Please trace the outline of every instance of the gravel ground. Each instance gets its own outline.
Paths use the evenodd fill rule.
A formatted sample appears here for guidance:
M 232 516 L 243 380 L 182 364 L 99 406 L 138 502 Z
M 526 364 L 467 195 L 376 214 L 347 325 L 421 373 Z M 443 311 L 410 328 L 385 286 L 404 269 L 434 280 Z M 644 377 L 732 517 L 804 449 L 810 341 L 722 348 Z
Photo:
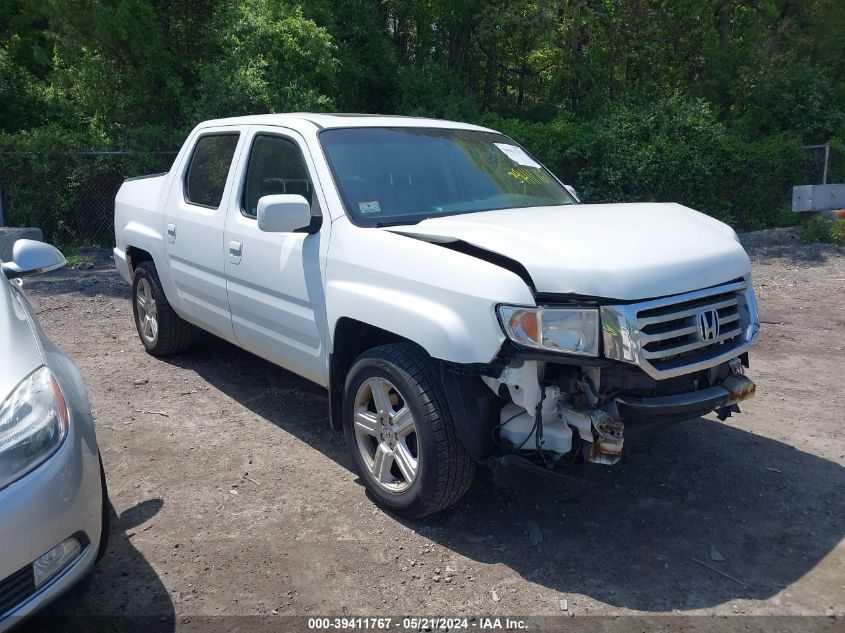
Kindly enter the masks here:
M 110 549 L 86 590 L 75 590 L 50 608 L 46 614 L 153 615 L 178 623 L 197 616 L 273 614 L 491 615 L 692 614 L 840 615 L 845 613 L 845 434 L 842 426 L 845 307 L 845 249 L 801 243 L 793 229 L 743 235 L 753 259 L 763 325 L 760 345 L 752 352 L 750 376 L 757 382 L 757 397 L 743 405 L 743 414 L 720 424 L 713 415 L 679 424 L 635 448 L 614 468 L 591 467 L 583 484 L 563 491 L 542 481 L 520 491 L 496 487 L 489 474 L 481 472 L 467 497 L 454 509 L 422 521 L 399 521 L 376 508 L 367 498 L 347 456 L 342 437 L 328 430 L 326 392 L 302 379 L 220 341 L 208 340 L 184 355 L 162 361 L 144 354 L 132 322 L 128 288 L 101 253 L 91 252 L 97 262 L 91 270 L 66 270 L 26 282 L 27 291 L 49 335 L 80 367 L 88 384 L 115 513 Z

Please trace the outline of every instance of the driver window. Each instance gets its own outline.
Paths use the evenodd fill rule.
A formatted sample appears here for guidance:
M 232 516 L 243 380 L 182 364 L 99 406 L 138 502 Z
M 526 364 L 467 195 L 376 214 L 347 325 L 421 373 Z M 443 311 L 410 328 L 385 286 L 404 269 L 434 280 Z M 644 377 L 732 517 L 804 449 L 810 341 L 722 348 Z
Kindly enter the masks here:
M 302 153 L 296 143 L 280 136 L 268 134 L 259 134 L 254 138 L 248 161 L 243 200 L 243 213 L 250 217 L 256 217 L 258 200 L 263 196 L 277 194 L 298 194 L 304 196 L 311 204 L 313 188 Z

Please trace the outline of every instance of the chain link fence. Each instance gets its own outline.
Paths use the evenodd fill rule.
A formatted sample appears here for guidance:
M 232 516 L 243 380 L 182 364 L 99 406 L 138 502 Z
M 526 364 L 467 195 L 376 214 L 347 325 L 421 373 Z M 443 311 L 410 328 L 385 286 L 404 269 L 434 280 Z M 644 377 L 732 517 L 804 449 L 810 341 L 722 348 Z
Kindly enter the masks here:
M 0 197 L 2 212 L 0 219 L 5 226 L 38 227 L 43 231 L 45 241 L 64 247 L 85 246 L 114 246 L 113 216 L 115 195 L 125 178 L 151 173 L 168 171 L 177 153 L 173 151 L 136 152 L 132 151 L 83 152 L 35 154 L 10 152 L 0 155 Z
M 808 145 L 804 146 L 806 165 L 807 181 L 802 183 L 795 183 L 796 185 L 807 184 L 832 184 L 845 182 L 845 155 L 839 145 L 831 143 Z

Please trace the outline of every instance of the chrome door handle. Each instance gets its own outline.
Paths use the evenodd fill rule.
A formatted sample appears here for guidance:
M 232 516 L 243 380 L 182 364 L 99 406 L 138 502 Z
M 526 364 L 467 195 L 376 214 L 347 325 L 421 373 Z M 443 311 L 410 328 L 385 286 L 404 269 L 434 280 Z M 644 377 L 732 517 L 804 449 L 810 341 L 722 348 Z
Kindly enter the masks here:
M 176 225 L 173 223 L 169 223 L 167 226 L 167 235 L 169 243 L 174 243 L 176 238 Z
M 234 264 L 239 264 L 241 260 L 243 247 L 242 242 L 233 240 L 229 242 L 229 257 L 230 261 Z

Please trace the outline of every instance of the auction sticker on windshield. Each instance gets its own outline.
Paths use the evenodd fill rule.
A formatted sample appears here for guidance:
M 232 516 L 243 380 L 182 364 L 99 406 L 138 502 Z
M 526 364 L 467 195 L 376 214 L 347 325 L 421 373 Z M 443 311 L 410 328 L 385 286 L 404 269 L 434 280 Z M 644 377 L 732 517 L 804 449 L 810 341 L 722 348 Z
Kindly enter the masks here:
M 364 201 L 358 203 L 359 210 L 362 214 L 377 213 L 381 212 L 380 205 L 378 201 Z
M 537 168 L 539 169 L 540 165 L 529 156 L 527 154 L 524 150 L 517 146 L 503 143 L 494 143 L 494 145 L 509 157 L 514 162 L 519 165 Z

